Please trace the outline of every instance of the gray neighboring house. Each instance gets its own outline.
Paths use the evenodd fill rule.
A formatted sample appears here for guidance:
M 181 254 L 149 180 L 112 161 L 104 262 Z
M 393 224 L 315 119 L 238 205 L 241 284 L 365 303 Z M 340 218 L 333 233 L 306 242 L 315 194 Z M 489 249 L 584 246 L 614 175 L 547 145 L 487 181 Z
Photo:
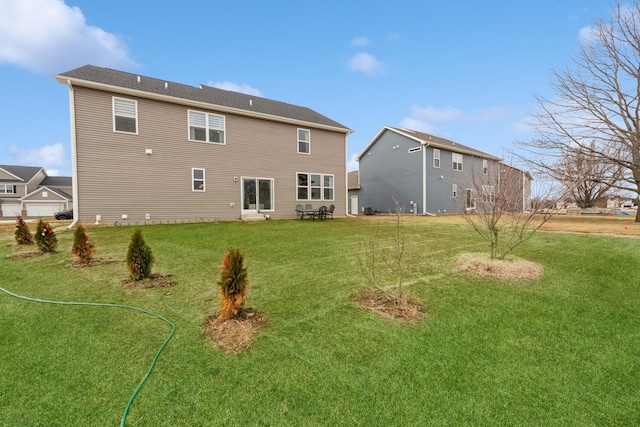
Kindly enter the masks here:
M 0 165 L 0 217 L 51 217 L 56 212 L 72 208 L 72 177 L 48 176 L 42 167 L 6 165 Z
M 250 95 L 223 90 L 204 85 L 196 87 L 111 69 L 87 65 L 55 76 L 58 82 L 69 87 L 75 220 L 83 222 L 140 222 L 212 219 L 234 219 L 295 218 L 295 205 L 311 203 L 314 207 L 335 205 L 335 216 L 346 215 L 347 208 L 346 155 L 347 137 L 352 131 L 339 123 L 308 108 Z
M 531 176 L 526 172 L 503 163 L 499 158 L 446 139 L 408 129 L 384 126 L 357 157 L 359 170 L 352 179 L 358 183 L 349 189 L 350 209 L 353 214 L 388 213 L 394 211 L 393 197 L 404 207 L 404 212 L 423 215 L 461 212 L 466 209 L 475 209 L 477 200 L 488 199 L 495 196 L 495 184 L 491 178 L 499 176 L 503 183 L 509 182 L 511 187 L 516 189 L 512 194 L 514 211 L 521 211 L 529 208 Z M 475 180 L 482 183 L 483 194 L 477 194 L 477 184 L 470 184 Z

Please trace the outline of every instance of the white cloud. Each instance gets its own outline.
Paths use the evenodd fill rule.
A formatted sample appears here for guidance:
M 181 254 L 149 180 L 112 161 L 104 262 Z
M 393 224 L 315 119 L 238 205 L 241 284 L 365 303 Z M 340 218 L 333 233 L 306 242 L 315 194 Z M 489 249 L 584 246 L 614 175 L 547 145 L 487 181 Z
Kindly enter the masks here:
M 353 38 L 351 42 L 353 46 L 358 46 L 362 47 L 363 46 L 367 46 L 370 44 L 370 40 L 366 37 L 364 36 L 360 36 L 362 37 L 357 37 Z
M 87 64 L 112 67 L 131 67 L 137 65 L 130 57 L 127 46 L 120 38 L 97 27 L 88 25 L 82 11 L 77 7 L 70 7 L 61 0 L 0 0 L 0 63 L 7 63 L 17 65 L 38 73 L 52 73 L 63 72 L 75 67 Z
M 497 121 L 503 119 L 509 115 L 509 110 L 502 107 L 494 106 L 490 107 L 476 111 L 472 114 L 472 120 L 478 122 L 490 122 Z
M 353 71 L 357 71 L 362 72 L 368 75 L 378 74 L 383 72 L 383 68 L 382 63 L 377 60 L 373 55 L 367 53 L 361 52 L 358 53 L 349 60 L 348 63 L 349 68 Z
M 595 40 L 596 38 L 596 28 L 592 26 L 587 26 L 581 28 L 578 33 L 578 40 L 582 42 L 589 43 Z
M 460 120 L 465 116 L 460 110 L 451 107 L 443 108 L 438 108 L 431 106 L 422 107 L 414 106 L 411 109 L 411 113 L 412 117 L 431 122 L 443 122 Z
M 252 87 L 246 84 L 237 84 L 229 81 L 217 82 L 209 81 L 206 85 L 221 89 L 231 91 L 257 96 L 263 96 L 260 90 Z
M 39 166 L 44 167 L 48 174 L 53 176 L 58 175 L 60 170 L 69 165 L 69 157 L 62 143 L 55 143 L 55 144 L 33 149 L 26 149 L 13 145 L 8 148 L 9 153 L 14 156 L 14 163 L 27 166 Z
M 417 118 L 411 117 L 405 117 L 401 122 L 400 126 L 404 128 L 426 133 L 432 133 L 430 134 L 438 133 L 438 128 L 433 124 L 423 120 Z
M 354 153 L 348 162 L 347 167 L 348 172 L 349 171 L 355 171 L 359 170 L 359 163 L 356 159 L 359 154 L 360 153 L 356 153 L 355 155 Z

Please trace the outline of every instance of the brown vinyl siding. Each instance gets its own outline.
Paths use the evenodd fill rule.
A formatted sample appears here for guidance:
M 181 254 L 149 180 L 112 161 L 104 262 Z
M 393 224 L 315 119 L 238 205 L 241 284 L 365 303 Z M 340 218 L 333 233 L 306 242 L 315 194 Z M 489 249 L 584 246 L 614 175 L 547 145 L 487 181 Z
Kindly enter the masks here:
M 138 135 L 113 132 L 112 93 L 75 86 L 74 91 L 76 134 L 78 210 L 79 220 L 83 222 L 93 222 L 99 214 L 103 222 L 121 221 L 124 213 L 129 221 L 145 221 L 145 214 L 149 214 L 151 221 L 190 219 L 235 219 L 241 216 L 241 177 L 270 178 L 274 180 L 274 212 L 268 213 L 273 217 L 295 217 L 296 193 L 296 172 L 334 174 L 334 202 L 315 202 L 315 204 L 336 204 L 336 216 L 345 211 L 346 133 L 316 129 L 311 126 L 303 127 L 311 131 L 311 155 L 297 154 L 297 130 L 300 126 L 141 98 L 117 94 L 117 97 L 138 100 Z M 188 109 L 225 115 L 226 122 L 226 145 L 188 141 Z M 206 192 L 192 192 L 191 168 L 204 168 Z M 147 149 L 153 150 L 151 155 L 144 154 Z

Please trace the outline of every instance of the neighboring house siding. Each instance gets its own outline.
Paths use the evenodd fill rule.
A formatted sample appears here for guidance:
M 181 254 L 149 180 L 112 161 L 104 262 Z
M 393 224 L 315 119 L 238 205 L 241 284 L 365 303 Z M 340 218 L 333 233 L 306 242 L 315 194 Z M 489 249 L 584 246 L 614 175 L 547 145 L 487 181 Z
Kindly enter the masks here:
M 359 162 L 360 188 L 358 194 L 361 214 L 363 208 L 371 207 L 374 212 L 388 213 L 395 211 L 394 198 L 404 209 L 404 213 L 409 212 L 411 201 L 420 202 L 422 189 L 422 150 L 409 153 L 409 149 L 420 147 L 420 143 L 386 130 L 368 151 L 364 152 Z
M 487 197 L 495 197 L 498 187 L 501 168 L 500 159 L 448 140 L 409 130 L 384 127 L 368 145 L 358 157 L 359 165 L 360 187 L 357 193 L 361 214 L 365 208 L 371 208 L 374 212 L 387 213 L 393 210 L 393 196 L 404 208 L 405 213 L 411 213 L 411 201 L 418 205 L 415 212 L 436 214 L 461 212 L 467 208 L 467 190 L 471 190 L 471 200 L 481 201 L 485 188 Z M 523 192 L 528 195 L 530 180 L 522 181 L 522 177 L 529 174 L 510 167 L 514 172 L 513 179 L 520 177 L 522 184 L 514 187 L 520 192 L 510 194 L 514 210 L 521 210 L 523 203 Z M 438 150 L 439 166 L 434 165 L 435 150 Z M 454 168 L 454 155 L 456 160 Z
M 136 100 L 138 109 L 138 134 L 113 133 L 112 93 L 80 87 L 74 87 L 78 197 L 78 219 L 84 222 L 95 221 L 98 214 L 102 221 L 120 221 L 125 214 L 128 221 L 145 221 L 147 213 L 151 220 L 173 220 L 207 218 L 233 219 L 241 217 L 241 177 L 269 178 L 274 180 L 274 211 L 268 213 L 273 217 L 295 217 L 296 193 L 296 172 L 334 174 L 334 201 L 313 201 L 314 206 L 335 204 L 337 214 L 345 212 L 346 186 L 345 134 L 304 126 L 311 131 L 311 155 L 297 154 L 297 126 L 293 125 L 125 95 L 117 95 L 122 98 Z M 201 111 L 224 115 L 226 120 L 225 145 L 188 140 L 188 110 Z M 192 192 L 192 168 L 205 169 L 205 192 Z M 152 150 L 152 154 L 144 154 L 147 149 Z

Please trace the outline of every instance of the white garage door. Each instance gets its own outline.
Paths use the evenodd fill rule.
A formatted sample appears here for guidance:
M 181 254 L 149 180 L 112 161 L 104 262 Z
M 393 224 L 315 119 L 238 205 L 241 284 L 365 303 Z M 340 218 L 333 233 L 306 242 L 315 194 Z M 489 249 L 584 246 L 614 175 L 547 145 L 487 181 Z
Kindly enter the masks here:
M 20 203 L 16 204 L 3 203 L 2 206 L 2 216 L 5 217 L 16 217 L 21 215 L 21 207 Z
M 54 213 L 59 211 L 64 210 L 64 204 L 60 203 L 56 203 L 52 204 L 48 203 L 47 204 L 39 203 L 26 203 L 27 217 L 53 217 Z

